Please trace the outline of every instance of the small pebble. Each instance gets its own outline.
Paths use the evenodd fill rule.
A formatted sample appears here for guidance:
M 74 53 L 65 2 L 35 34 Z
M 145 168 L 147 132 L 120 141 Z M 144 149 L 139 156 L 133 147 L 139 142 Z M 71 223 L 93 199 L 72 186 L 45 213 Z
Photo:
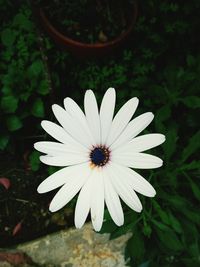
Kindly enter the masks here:
M 102 30 L 99 32 L 98 38 L 100 42 L 107 42 L 108 38 Z

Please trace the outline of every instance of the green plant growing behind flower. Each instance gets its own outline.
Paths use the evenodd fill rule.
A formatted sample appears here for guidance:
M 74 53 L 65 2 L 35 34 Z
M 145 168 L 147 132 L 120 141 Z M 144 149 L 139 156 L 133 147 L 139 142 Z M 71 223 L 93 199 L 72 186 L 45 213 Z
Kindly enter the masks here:
M 48 80 L 45 73 L 45 68 L 39 48 L 38 36 L 36 30 L 32 17 L 30 8 L 24 6 L 20 6 L 16 14 L 7 24 L 5 21 L 1 28 L 1 39 L 2 47 L 0 55 L 1 59 L 1 71 L 0 75 L 1 85 L 0 100 L 1 122 L 0 145 L 0 150 L 8 149 L 11 151 L 15 151 L 15 147 L 16 141 L 25 138 L 29 133 L 27 130 L 27 120 L 37 121 L 37 118 L 42 118 L 45 113 L 44 97 L 49 95 L 50 91 Z M 37 129 L 35 129 L 35 133 L 37 133 Z

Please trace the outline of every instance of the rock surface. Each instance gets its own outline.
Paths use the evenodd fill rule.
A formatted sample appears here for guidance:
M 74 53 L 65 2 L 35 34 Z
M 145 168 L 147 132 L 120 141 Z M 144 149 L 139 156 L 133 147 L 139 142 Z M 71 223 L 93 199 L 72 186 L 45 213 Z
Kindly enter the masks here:
M 23 252 L 31 258 L 33 262 L 41 266 L 50 267 L 122 267 L 126 266 L 124 258 L 124 250 L 126 242 L 130 238 L 131 234 L 127 234 L 117 238 L 113 240 L 109 240 L 109 234 L 99 234 L 94 232 L 90 224 L 86 224 L 82 229 L 71 229 L 58 232 L 27 243 L 21 244 L 17 246 L 17 249 Z

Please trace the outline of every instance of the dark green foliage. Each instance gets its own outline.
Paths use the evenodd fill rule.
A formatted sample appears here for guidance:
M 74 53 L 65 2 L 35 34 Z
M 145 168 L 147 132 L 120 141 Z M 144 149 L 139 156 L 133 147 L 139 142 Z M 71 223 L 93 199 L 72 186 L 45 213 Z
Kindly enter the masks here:
M 34 151 L 30 154 L 29 158 L 30 166 L 33 171 L 37 171 L 39 168 L 40 162 L 39 157 L 40 153 L 38 151 Z
M 43 118 L 44 116 L 44 105 L 42 100 L 40 99 L 42 98 L 37 98 L 33 103 L 31 110 L 32 115 L 34 115 L 36 117 Z
M 127 223 L 119 229 L 110 225 L 109 232 L 113 229 L 110 237 L 130 231 L 134 234 L 127 244 L 126 251 L 126 256 L 131 266 L 141 267 L 146 266 L 174 266 L 198 266 L 200 253 L 200 236 L 198 230 L 200 226 L 199 206 L 200 194 L 199 167 L 200 167 L 199 156 L 200 136 L 198 131 L 200 98 L 198 94 L 200 81 L 200 55 L 198 50 L 197 27 L 196 21 L 197 13 L 195 8 L 199 10 L 200 5 L 196 0 L 189 4 L 171 4 L 166 1 L 162 4 L 157 1 L 152 1 L 143 5 L 143 12 L 137 24 L 137 33 L 135 37 L 134 50 L 127 50 L 119 60 L 107 62 L 107 66 L 95 65 L 89 69 L 85 68 L 77 80 L 85 85 L 97 87 L 101 90 L 105 83 L 118 88 L 118 104 L 123 102 L 131 96 L 139 96 L 142 103 L 141 111 L 151 110 L 155 112 L 154 128 L 156 132 L 163 132 L 166 136 L 166 142 L 162 145 L 162 149 L 153 149 L 152 153 L 163 155 L 164 165 L 160 170 L 154 170 L 151 182 L 156 188 L 158 194 L 154 200 L 144 199 L 144 211 L 133 220 L 132 225 L 137 222 L 135 227 Z M 183 38 L 187 38 L 187 43 L 182 43 Z M 126 213 L 125 217 L 129 217 L 131 213 Z M 143 175 L 148 177 L 147 170 Z M 155 18 L 151 17 L 155 11 Z M 104 72 L 105 67 L 108 71 Z
M 3 150 L 7 149 L 15 153 L 15 149 L 19 148 L 18 153 L 24 153 L 20 145 L 16 146 L 16 140 L 20 140 L 27 136 L 27 127 L 31 129 L 33 121 L 39 124 L 39 120 L 35 120 L 34 117 L 41 119 L 45 113 L 45 106 L 43 100 L 43 96 L 49 94 L 49 86 L 45 74 L 45 68 L 39 48 L 39 36 L 34 23 L 30 8 L 29 6 L 23 5 L 18 6 L 13 3 L 13 4 L 2 1 L 0 4 L 4 8 L 8 7 L 10 15 L 15 10 L 15 14 L 8 20 L 4 19 L 3 24 L 2 22 L 0 36 L 2 45 L 0 55 L 1 62 L 0 67 L 0 84 L 1 88 L 0 93 L 0 117 L 1 121 L 0 144 L 0 149 Z M 32 135 L 37 134 L 37 126 L 32 131 Z
M 144 239 L 140 231 L 135 227 L 133 231 L 133 235 L 132 236 L 129 240 L 127 244 L 127 249 L 126 253 L 134 259 L 134 263 L 135 262 L 141 261 L 139 260 L 144 257 L 145 252 Z
M 13 131 L 15 131 L 21 128 L 22 127 L 22 123 L 20 119 L 20 118 L 15 115 L 12 115 L 7 117 L 7 122 L 6 120 L 8 130 L 12 132 Z

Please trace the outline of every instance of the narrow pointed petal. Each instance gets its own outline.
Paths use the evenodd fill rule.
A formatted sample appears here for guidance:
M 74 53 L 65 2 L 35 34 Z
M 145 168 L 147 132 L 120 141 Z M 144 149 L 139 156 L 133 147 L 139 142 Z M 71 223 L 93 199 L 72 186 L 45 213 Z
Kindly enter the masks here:
M 87 155 L 88 154 L 70 153 L 65 153 L 64 155 L 52 156 L 47 155 L 43 156 L 40 156 L 40 161 L 45 164 L 48 165 L 54 166 L 58 166 L 60 167 L 65 166 L 74 165 L 90 161 Z
M 111 149 L 114 149 L 121 146 L 129 141 L 137 135 L 142 131 L 150 124 L 154 117 L 153 113 L 149 112 L 147 112 L 137 117 L 130 122 L 125 129 L 113 144 L 112 143 Z
M 104 144 L 107 138 L 112 122 L 115 106 L 116 97 L 116 93 L 114 88 L 109 88 L 106 92 L 103 98 L 100 109 L 100 114 L 101 132 L 101 143 Z
M 127 167 L 119 165 L 119 164 L 112 163 L 113 165 L 113 166 L 119 175 L 119 176 L 123 177 L 123 182 L 128 184 L 137 192 L 143 195 L 150 197 L 154 197 L 156 194 L 156 192 L 152 185 L 145 179 L 139 174 L 133 170 Z
M 161 144 L 166 140 L 165 136 L 161 134 L 156 134 L 147 134 L 140 136 L 136 137 L 132 140 L 128 142 L 122 146 L 120 146 L 115 150 L 119 153 L 121 153 L 123 151 L 125 151 L 142 152 L 150 149 L 160 145 Z
M 94 168 L 92 175 L 93 182 L 94 188 L 93 186 L 94 190 L 91 193 L 91 218 L 93 226 L 95 230 L 96 231 L 100 231 L 101 227 L 102 227 L 104 212 L 104 187 L 103 178 L 101 170 L 95 169 Z
M 126 152 L 126 151 L 118 153 L 118 151 L 113 151 L 112 156 L 112 161 L 118 164 L 126 166 L 133 168 L 146 169 L 157 168 L 162 166 L 163 162 L 161 159 L 155 156 L 143 153 Z
M 119 197 L 114 188 L 110 180 L 109 173 L 107 170 L 107 168 L 104 168 L 103 171 L 104 180 L 105 190 L 105 199 L 106 205 L 111 216 L 116 225 L 120 226 L 124 224 L 124 216 L 121 204 Z
M 75 224 L 76 228 L 81 228 L 84 224 L 87 218 L 90 208 L 91 196 L 91 192 L 94 190 L 93 185 L 93 177 L 90 177 L 82 188 L 79 194 L 76 205 L 75 212 Z
M 74 173 L 79 172 L 82 167 L 85 168 L 85 163 L 79 165 L 67 167 L 60 170 L 54 173 L 48 177 L 39 185 L 37 189 L 38 193 L 43 194 L 41 193 L 46 193 L 55 189 L 61 186 L 66 183 L 69 179 L 73 179 Z M 86 162 L 87 166 L 89 165 Z
M 79 166 L 78 167 L 74 169 L 74 174 L 70 176 L 73 178 L 68 179 L 66 183 L 63 186 L 57 193 L 54 197 L 50 204 L 49 209 L 52 212 L 54 212 L 60 209 L 66 205 L 78 192 L 86 182 L 90 174 L 91 169 L 90 169 L 88 165 L 84 165 L 84 168 Z
M 51 136 L 55 139 L 61 142 L 62 143 L 73 145 L 73 146 L 81 148 L 83 146 L 78 142 L 71 136 L 60 126 L 50 121 L 44 120 L 41 123 L 42 128 Z
M 88 163 L 84 163 L 79 165 L 67 167 L 60 170 L 51 175 L 47 178 L 39 185 L 37 189 L 38 193 L 45 193 L 53 190 L 61 186 L 69 181 L 74 180 L 74 177 L 78 174 L 76 173 L 82 172 L 82 168 L 85 173 L 85 171 L 84 170 L 88 168 Z
M 112 184 L 114 187 L 116 191 L 121 198 L 129 207 L 137 212 L 141 212 L 142 208 L 142 205 L 138 197 L 134 191 L 129 184 L 125 183 L 124 182 L 122 178 L 118 173 L 112 164 L 111 164 L 108 169 L 110 173 L 110 176 Z
M 127 103 L 122 106 L 122 107 L 115 116 L 110 129 L 110 132 L 107 139 L 106 144 L 109 146 L 118 138 L 121 133 L 125 128 L 132 117 L 137 107 L 139 102 L 138 98 L 135 97 L 135 98 L 130 99 Z
M 67 167 L 58 171 L 47 178 L 39 185 L 37 189 L 38 193 L 45 193 L 55 189 L 61 186 L 66 183 L 67 179 L 71 178 L 70 177 L 69 175 L 70 171 L 70 168 L 72 167 Z
M 84 108 L 87 122 L 91 132 L 92 132 L 94 138 L 96 143 L 94 144 L 99 145 L 101 141 L 101 136 L 100 121 L 98 109 L 97 102 L 94 94 L 92 90 L 87 90 L 85 94 L 84 103 Z
M 78 147 L 74 146 L 70 144 L 64 144 L 56 142 L 40 141 L 41 142 L 37 142 L 34 144 L 34 148 L 40 152 L 45 153 L 52 156 L 59 156 L 65 155 L 71 153 L 80 153 L 85 154 L 89 151 L 85 148 L 80 146 Z
M 79 124 L 80 122 L 80 127 L 82 127 L 89 137 L 92 143 L 94 143 L 95 142 L 92 134 L 91 133 L 90 129 L 89 129 L 85 115 L 81 109 L 76 102 L 72 99 L 68 97 L 64 99 L 64 106 L 67 112 L 72 116 L 75 121 L 76 119 Z
M 53 112 L 55 116 L 58 121 L 67 132 L 78 142 L 87 147 L 90 147 L 91 145 L 91 141 L 88 135 L 87 134 L 77 121 L 72 118 L 68 112 L 58 105 L 54 104 L 52 107 Z

